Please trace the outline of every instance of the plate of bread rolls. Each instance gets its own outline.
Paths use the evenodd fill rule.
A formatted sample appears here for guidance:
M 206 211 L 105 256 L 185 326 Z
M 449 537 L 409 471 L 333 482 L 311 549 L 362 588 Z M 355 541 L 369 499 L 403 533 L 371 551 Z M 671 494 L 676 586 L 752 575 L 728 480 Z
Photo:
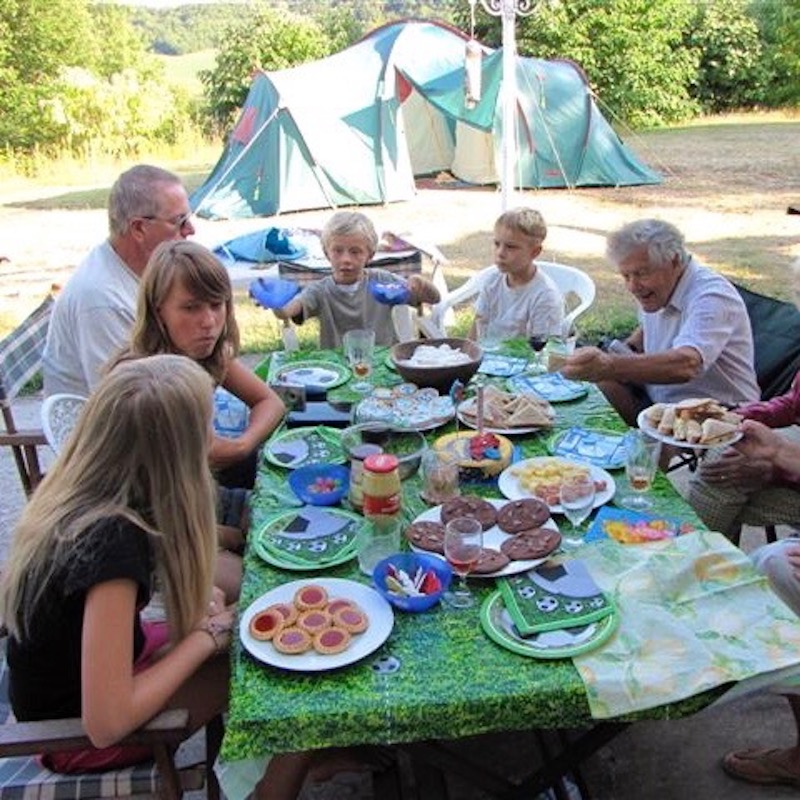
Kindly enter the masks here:
M 638 427 L 651 436 L 676 447 L 707 448 L 729 445 L 743 437 L 739 427 L 742 420 L 741 416 L 712 398 L 689 398 L 675 403 L 656 403 L 640 412 L 637 419 Z

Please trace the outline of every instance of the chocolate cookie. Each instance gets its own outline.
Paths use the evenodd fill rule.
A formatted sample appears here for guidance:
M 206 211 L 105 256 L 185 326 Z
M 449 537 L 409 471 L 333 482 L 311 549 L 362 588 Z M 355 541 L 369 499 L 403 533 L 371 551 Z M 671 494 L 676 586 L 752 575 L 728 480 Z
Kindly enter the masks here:
M 525 531 L 505 540 L 500 547 L 501 552 L 512 560 L 524 560 L 542 558 L 554 551 L 561 544 L 561 536 L 559 532 L 548 528 L 538 528 Z
M 534 498 L 525 498 L 506 503 L 497 513 L 497 525 L 505 532 L 513 534 L 537 528 L 544 524 L 550 516 L 550 510 L 546 503 Z
M 444 554 L 444 544 L 445 528 L 443 524 L 435 521 L 419 521 L 411 524 L 406 530 L 405 533 L 406 538 L 415 546 L 425 550 L 441 554 Z
M 490 574 L 498 571 L 504 568 L 509 562 L 509 558 L 504 554 L 497 550 L 489 548 L 483 548 L 478 561 L 472 572 L 478 574 Z
M 481 524 L 483 530 L 485 531 L 494 526 L 497 521 L 497 513 L 495 507 L 489 502 L 481 497 L 470 495 L 454 497 L 446 502 L 441 506 L 441 521 L 446 525 L 450 520 L 460 517 L 476 518 Z

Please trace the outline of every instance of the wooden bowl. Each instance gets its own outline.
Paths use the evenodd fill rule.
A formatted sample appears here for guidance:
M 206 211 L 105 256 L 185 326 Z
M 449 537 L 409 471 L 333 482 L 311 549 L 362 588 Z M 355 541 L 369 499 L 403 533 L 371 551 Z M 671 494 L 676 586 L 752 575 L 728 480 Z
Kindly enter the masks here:
M 391 360 L 398 373 L 407 381 L 415 384 L 420 387 L 431 387 L 436 389 L 442 394 L 447 394 L 456 380 L 466 385 L 478 369 L 483 357 L 483 351 L 475 342 L 464 338 L 443 338 L 439 339 L 421 339 L 395 344 L 391 350 Z M 423 345 L 438 346 L 447 343 L 451 348 L 461 350 L 470 356 L 470 361 L 450 366 L 413 366 L 406 363 L 412 356 L 417 347 Z

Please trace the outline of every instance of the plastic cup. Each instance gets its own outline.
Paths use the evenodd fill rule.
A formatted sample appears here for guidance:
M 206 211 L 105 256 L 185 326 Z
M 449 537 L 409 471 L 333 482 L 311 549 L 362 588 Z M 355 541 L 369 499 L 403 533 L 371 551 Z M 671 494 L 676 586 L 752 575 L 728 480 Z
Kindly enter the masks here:
M 390 518 L 384 519 L 367 519 L 361 531 L 358 558 L 359 567 L 362 573 L 372 576 L 375 566 L 385 558 L 399 551 L 401 542 L 401 523 L 399 519 Z

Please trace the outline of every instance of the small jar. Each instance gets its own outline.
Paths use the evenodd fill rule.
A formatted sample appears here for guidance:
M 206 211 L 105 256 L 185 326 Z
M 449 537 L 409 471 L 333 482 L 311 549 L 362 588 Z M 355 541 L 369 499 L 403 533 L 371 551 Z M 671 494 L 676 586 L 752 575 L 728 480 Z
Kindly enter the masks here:
M 369 456 L 382 453 L 382 447 L 376 444 L 365 443 L 350 449 L 350 455 L 351 459 L 350 466 L 349 499 L 353 508 L 360 511 L 363 506 L 363 502 L 362 481 L 364 460 Z
M 401 503 L 401 483 L 399 473 L 399 462 L 397 457 L 391 454 L 381 453 L 367 456 L 363 463 L 362 485 L 363 503 L 363 514 L 368 517 L 394 517 L 399 516 Z

